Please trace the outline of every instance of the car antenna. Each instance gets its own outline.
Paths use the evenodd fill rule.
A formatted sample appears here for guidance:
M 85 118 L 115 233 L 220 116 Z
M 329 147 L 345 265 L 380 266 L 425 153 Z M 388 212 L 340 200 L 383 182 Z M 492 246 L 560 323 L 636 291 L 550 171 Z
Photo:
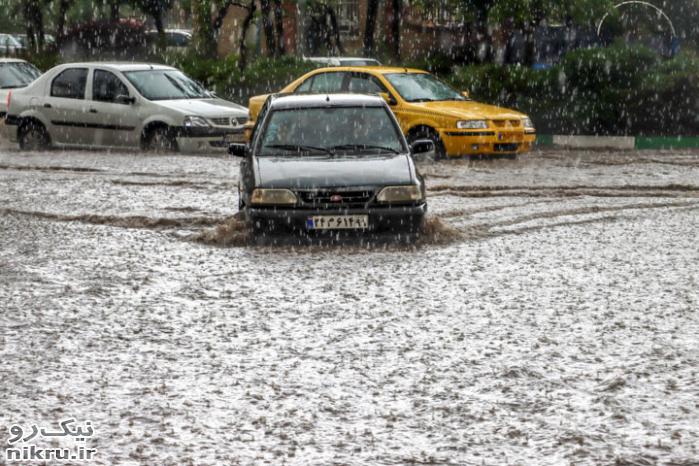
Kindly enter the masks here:
M 326 98 L 326 102 L 329 102 L 330 100 L 329 95 L 327 95 Z

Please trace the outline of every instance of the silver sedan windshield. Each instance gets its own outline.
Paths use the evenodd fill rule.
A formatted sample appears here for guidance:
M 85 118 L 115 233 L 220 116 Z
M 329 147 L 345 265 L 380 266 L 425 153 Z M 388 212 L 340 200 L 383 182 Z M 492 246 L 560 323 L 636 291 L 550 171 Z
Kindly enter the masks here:
M 146 99 L 154 101 L 159 100 L 190 99 L 207 98 L 211 95 L 199 84 L 179 71 L 171 70 L 144 70 L 142 71 L 131 71 L 123 73 L 131 83 Z

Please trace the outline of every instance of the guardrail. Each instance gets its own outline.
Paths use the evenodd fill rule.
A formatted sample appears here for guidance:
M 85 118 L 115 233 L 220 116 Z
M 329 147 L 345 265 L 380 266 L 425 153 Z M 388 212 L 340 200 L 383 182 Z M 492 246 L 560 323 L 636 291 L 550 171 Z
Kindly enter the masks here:
M 537 135 L 537 141 L 535 145 L 545 147 L 555 147 L 575 149 L 613 149 L 620 150 L 643 149 L 670 149 L 699 148 L 699 136 L 675 136 L 653 137 L 629 136 L 584 136 L 562 135 Z

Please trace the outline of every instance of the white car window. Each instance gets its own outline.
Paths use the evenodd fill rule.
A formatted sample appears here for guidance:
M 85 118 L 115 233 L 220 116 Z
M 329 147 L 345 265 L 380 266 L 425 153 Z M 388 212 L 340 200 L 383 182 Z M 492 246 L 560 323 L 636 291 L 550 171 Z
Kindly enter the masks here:
M 84 68 L 69 68 L 60 73 L 53 81 L 51 87 L 51 96 L 56 97 L 74 99 L 85 99 L 85 94 L 88 70 Z
M 118 96 L 129 96 L 129 92 L 126 86 L 117 76 L 110 72 L 102 70 L 95 70 L 93 80 L 93 100 L 104 102 L 115 102 Z

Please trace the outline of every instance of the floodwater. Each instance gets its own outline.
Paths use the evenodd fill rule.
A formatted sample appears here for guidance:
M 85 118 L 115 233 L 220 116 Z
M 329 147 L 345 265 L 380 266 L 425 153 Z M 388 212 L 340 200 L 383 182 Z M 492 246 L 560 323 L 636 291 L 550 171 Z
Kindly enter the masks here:
M 4 148 L 0 158 L 0 433 L 14 424 L 53 428 L 66 418 L 91 422 L 95 433 L 85 443 L 96 451 L 95 465 L 403 465 L 699 465 L 699 152 L 535 152 L 515 160 L 454 161 L 420 165 L 428 186 L 430 217 L 425 233 L 414 246 L 383 244 L 259 244 L 251 239 L 237 213 L 238 161 L 229 157 L 76 152 L 23 153 Z M 36 437 L 24 445 L 50 446 L 59 441 Z

